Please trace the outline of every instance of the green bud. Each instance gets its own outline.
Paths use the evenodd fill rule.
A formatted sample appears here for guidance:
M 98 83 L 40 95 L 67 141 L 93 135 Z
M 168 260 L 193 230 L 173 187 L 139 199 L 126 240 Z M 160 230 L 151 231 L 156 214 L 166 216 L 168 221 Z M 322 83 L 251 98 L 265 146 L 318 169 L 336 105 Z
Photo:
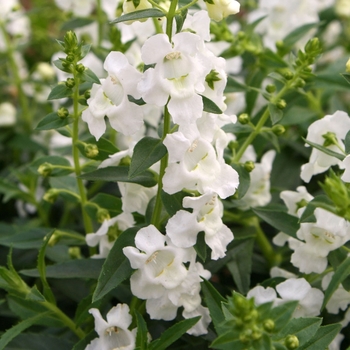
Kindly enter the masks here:
M 303 207 L 306 207 L 308 205 L 308 201 L 304 199 L 300 200 L 300 201 L 296 203 L 296 210 L 295 215 L 299 209 Z
M 64 61 L 62 61 L 62 65 L 64 69 L 65 67 L 65 70 L 71 72 L 71 63 Z
M 284 42 L 281 40 L 277 41 L 275 44 L 277 49 L 280 50 L 284 49 L 285 47 Z
M 99 223 L 103 223 L 103 221 L 108 220 L 110 220 L 110 215 L 108 210 L 103 208 L 99 208 L 97 212 L 97 220 Z
M 44 194 L 43 199 L 44 200 L 50 203 L 54 203 L 56 201 L 59 194 L 59 191 L 56 189 L 50 189 Z
M 55 232 L 51 235 L 51 236 L 48 242 L 49 247 L 50 246 L 53 246 L 57 244 L 59 242 L 60 236 L 60 235 Z
M 239 144 L 237 141 L 230 141 L 228 145 L 228 148 L 233 151 L 234 150 L 236 150 L 238 148 Z
M 89 158 L 95 158 L 99 153 L 99 151 L 97 145 L 93 144 L 86 144 L 84 148 L 85 155 Z
M 254 339 L 255 341 L 260 339 L 262 337 L 262 333 L 260 329 L 256 326 L 255 326 L 252 331 L 251 337 L 253 341 Z
M 70 54 L 68 53 L 74 52 L 74 48 L 75 50 L 78 46 L 78 42 L 76 34 L 72 31 L 68 31 L 64 37 L 65 51 L 65 53 Z
M 52 172 L 53 168 L 52 164 L 45 162 L 38 167 L 37 172 L 41 175 L 45 177 L 49 176 Z
M 279 136 L 283 134 L 285 131 L 285 129 L 283 125 L 277 124 L 272 127 L 272 131 L 275 135 Z
M 285 338 L 285 342 L 284 343 L 288 350 L 290 350 L 297 349 L 299 346 L 299 339 L 294 335 L 289 335 Z
M 113 242 L 118 238 L 122 231 L 119 230 L 118 223 L 117 223 L 110 227 L 109 228 L 107 234 L 108 240 L 109 242 Z
M 250 122 L 250 118 L 248 114 L 244 113 L 243 112 L 240 116 L 239 114 L 238 121 L 243 125 L 248 124 Z
M 257 310 L 255 309 L 254 308 L 251 312 L 243 317 L 243 321 L 247 323 L 249 323 L 255 321 L 259 315 Z
M 67 116 L 68 118 L 69 113 L 68 109 L 63 107 L 62 107 L 57 110 L 57 114 L 60 118 L 65 119 Z
M 287 80 L 291 80 L 294 76 L 294 73 L 292 71 L 288 70 L 287 70 L 282 73 L 283 77 Z
M 323 144 L 324 147 L 327 147 L 332 145 L 336 145 L 338 144 L 338 140 L 336 134 L 332 132 L 327 132 L 327 133 L 322 135 L 322 136 L 325 140 Z
M 120 161 L 119 165 L 124 166 L 130 166 L 131 162 L 131 159 L 128 155 L 127 157 L 123 157 Z
M 66 83 L 65 81 L 65 85 L 69 88 L 73 88 L 75 85 L 75 80 L 72 78 L 67 78 Z
M 320 42 L 318 38 L 311 38 L 307 43 L 305 47 L 305 53 L 310 54 L 314 56 L 316 53 L 316 56 L 319 52 L 320 54 L 321 48 Z
M 283 99 L 279 99 L 281 100 L 277 101 L 276 106 L 280 109 L 282 110 L 286 108 L 287 105 L 285 100 Z
M 276 86 L 272 84 L 270 84 L 265 87 L 267 88 L 265 88 L 268 93 L 274 93 L 276 90 Z
M 271 319 L 267 319 L 263 321 L 263 326 L 264 330 L 268 332 L 272 332 L 274 330 L 275 326 L 275 322 Z
M 70 54 L 69 53 L 66 57 L 66 61 L 71 63 L 72 62 L 73 62 L 75 58 L 74 55 Z
M 81 251 L 80 247 L 69 247 L 68 252 L 69 256 L 73 259 L 81 259 L 82 257 Z
M 243 40 L 246 36 L 245 32 L 241 31 L 240 30 L 237 34 L 238 41 L 239 40 Z
M 76 67 L 76 71 L 79 73 L 83 73 L 86 69 L 86 68 L 83 64 L 79 63 Z
M 239 340 L 243 343 L 247 343 L 251 341 L 251 335 L 252 331 L 249 329 L 247 330 L 246 330 L 240 333 L 239 338 Z
M 255 166 L 255 165 L 253 161 L 247 161 L 244 163 L 244 167 L 246 171 L 250 172 L 254 170 Z
M 300 88 L 304 87 L 306 83 L 305 82 L 303 79 L 299 78 L 295 81 L 294 85 L 296 88 Z
M 213 90 L 214 90 L 214 86 L 215 82 L 217 82 L 221 80 L 220 76 L 219 78 L 219 73 L 215 70 L 211 70 L 209 74 L 208 73 L 205 79 L 205 80 L 210 88 Z
M 310 67 L 306 67 L 302 70 L 306 73 L 311 73 L 312 72 L 312 68 Z
M 91 96 L 91 90 L 86 90 L 84 93 L 84 97 L 87 101 Z
M 350 59 L 349 59 L 346 64 L 346 72 L 349 73 L 350 73 Z

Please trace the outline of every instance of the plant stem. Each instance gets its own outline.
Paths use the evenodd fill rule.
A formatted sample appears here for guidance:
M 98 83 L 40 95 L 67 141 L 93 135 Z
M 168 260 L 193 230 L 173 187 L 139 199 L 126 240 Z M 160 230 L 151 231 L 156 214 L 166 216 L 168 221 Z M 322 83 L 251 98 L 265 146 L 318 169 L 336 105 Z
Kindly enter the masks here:
M 23 119 L 24 123 L 24 127 L 26 132 L 32 132 L 32 116 L 30 112 L 29 105 L 27 97 L 24 92 L 22 86 L 22 81 L 19 72 L 20 70 L 15 60 L 14 53 L 14 49 L 12 44 L 11 39 L 7 31 L 4 22 L 0 21 L 0 29 L 3 36 L 6 44 L 8 60 L 13 77 L 15 86 L 16 86 L 18 93 L 19 103 L 21 107 L 21 115 Z
M 69 328 L 81 339 L 85 337 L 85 332 L 79 327 L 64 313 L 55 305 L 47 301 L 45 301 L 41 304 L 43 305 L 49 310 L 51 311 Z
M 73 157 L 77 184 L 80 196 L 80 201 L 83 219 L 85 231 L 85 233 L 89 233 L 93 232 L 93 227 L 90 219 L 86 212 L 84 207 L 87 202 L 87 198 L 85 188 L 83 182 L 79 177 L 81 174 L 81 169 L 79 157 L 79 150 L 77 146 L 79 142 L 79 102 L 78 104 L 79 96 L 79 79 L 76 73 L 74 77 L 75 81 L 75 84 L 73 98 L 73 116 L 74 120 L 73 125 L 72 141 Z
M 103 37 L 103 33 L 104 19 L 103 13 L 101 5 L 101 0 L 97 0 L 97 13 L 98 31 L 98 47 L 100 48 L 102 44 Z
M 176 12 L 176 8 L 178 3 L 178 0 L 172 0 L 171 3 L 168 14 L 167 13 L 166 19 L 167 17 L 166 29 L 166 33 L 168 36 L 170 42 L 171 42 L 172 36 L 173 20 L 175 16 Z

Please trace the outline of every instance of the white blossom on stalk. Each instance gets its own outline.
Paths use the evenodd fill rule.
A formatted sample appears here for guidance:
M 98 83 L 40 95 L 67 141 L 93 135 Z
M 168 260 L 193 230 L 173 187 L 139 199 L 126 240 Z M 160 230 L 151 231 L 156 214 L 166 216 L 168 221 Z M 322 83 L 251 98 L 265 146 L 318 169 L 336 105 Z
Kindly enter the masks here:
M 294 252 L 291 257 L 291 261 L 294 266 L 298 267 L 301 272 L 305 273 L 309 273 L 313 272 L 317 273 L 321 273 L 327 268 L 327 257 L 330 251 L 334 250 L 340 247 L 350 239 L 349 223 L 347 221 L 332 213 L 320 208 L 316 208 L 314 214 L 316 218 L 316 222 L 311 222 L 301 223 L 300 228 L 296 234 L 300 241 L 294 239 L 288 242 Z
M 204 81 L 206 76 L 210 71 L 210 67 L 205 67 L 198 57 L 199 50 L 202 40 L 198 35 L 186 32 L 182 32 L 174 35 L 171 44 L 166 34 L 158 34 L 149 38 L 142 47 L 142 58 L 145 64 L 151 65 L 155 63 L 155 67 L 146 70 L 143 77 L 138 86 L 140 92 L 145 102 L 159 106 L 163 106 L 170 100 L 167 106 L 174 123 L 179 124 L 188 124 L 192 123 L 202 115 L 203 105 L 202 98 L 198 94 L 204 92 Z
M 88 246 L 93 247 L 99 245 L 99 253 L 92 256 L 94 258 L 106 258 L 113 245 L 119 234 L 128 228 L 133 226 L 135 223 L 133 217 L 130 213 L 123 213 L 111 219 L 104 220 L 100 228 L 94 233 L 90 233 L 86 235 L 86 241 Z
M 170 194 L 175 193 L 184 189 L 196 190 L 203 194 L 209 192 L 214 192 L 218 194 L 220 198 L 225 198 L 233 194 L 238 186 L 239 182 L 237 173 L 233 168 L 226 164 L 223 158 L 218 156 L 217 152 L 211 143 L 202 138 L 195 126 L 181 129 L 182 130 L 166 136 L 164 143 L 168 150 L 169 154 L 169 163 L 163 178 L 164 191 Z M 222 153 L 221 148 L 218 153 Z
M 349 183 L 350 181 L 350 155 L 347 155 L 341 163 L 341 167 L 345 169 L 344 173 L 342 174 L 341 179 L 345 182 Z
M 240 10 L 240 4 L 238 1 L 232 0 L 205 0 L 205 4 L 210 18 L 218 22 L 232 14 L 237 14 Z
M 189 31 L 198 35 L 205 41 L 209 41 L 211 40 L 210 33 L 210 19 L 208 15 L 208 11 L 203 10 L 195 12 L 192 16 L 191 14 L 187 14 L 185 21 L 182 28 L 182 31 Z
M 141 98 L 136 88 L 138 82 L 141 78 L 142 74 L 129 64 L 127 58 L 121 52 L 111 52 L 105 60 L 104 67 L 108 73 L 107 79 L 101 79 L 101 85 L 93 84 L 91 91 L 91 96 L 88 100 L 89 108 L 83 111 L 82 118 L 88 125 L 90 133 L 98 140 L 106 130 L 106 126 L 104 117 L 107 116 L 112 127 L 116 130 L 126 135 L 130 135 L 137 132 L 143 126 L 143 115 L 141 107 L 129 101 L 128 94 L 136 98 Z
M 107 321 L 104 320 L 99 310 L 95 308 L 90 309 L 89 312 L 95 317 L 95 330 L 99 336 L 99 337 L 93 340 L 84 350 L 133 350 L 135 347 L 135 332 L 130 331 L 128 328 L 132 322 L 132 318 L 129 312 L 129 308 L 127 304 L 119 304 L 113 308 L 106 314 Z
M 327 148 L 338 153 L 342 153 L 339 147 L 343 150 L 346 149 L 342 140 L 343 140 L 350 129 L 350 119 L 347 113 L 342 111 L 338 111 L 331 115 L 327 115 L 323 118 L 311 124 L 308 129 L 307 140 L 320 145 L 324 145 Z M 329 155 L 313 147 L 309 161 L 309 162 L 303 165 L 301 169 L 301 177 L 304 182 L 309 182 L 312 176 L 324 172 L 334 165 L 338 165 L 341 169 L 343 166 L 342 162 L 337 158 Z M 332 144 L 325 144 L 327 135 L 335 137 L 338 145 Z
M 8 127 L 14 125 L 16 121 L 16 108 L 9 102 L 4 102 L 0 104 L 0 128 L 3 127 Z
M 193 198 L 191 197 L 185 197 L 183 200 L 183 207 L 193 209 L 192 213 L 184 210 L 180 210 L 172 217 L 169 220 L 166 227 L 167 234 L 170 238 L 173 244 L 179 247 L 187 248 L 195 245 L 198 233 L 204 230 L 205 236 L 205 242 L 212 249 L 211 258 L 214 260 L 224 257 L 228 243 L 232 242 L 233 235 L 230 229 L 223 223 L 221 218 L 223 214 L 223 206 L 215 193 L 209 192 L 201 196 Z
M 55 0 L 56 5 L 61 9 L 64 11 L 68 12 L 72 12 L 75 16 L 84 17 L 89 15 L 93 10 L 95 6 L 95 0 Z

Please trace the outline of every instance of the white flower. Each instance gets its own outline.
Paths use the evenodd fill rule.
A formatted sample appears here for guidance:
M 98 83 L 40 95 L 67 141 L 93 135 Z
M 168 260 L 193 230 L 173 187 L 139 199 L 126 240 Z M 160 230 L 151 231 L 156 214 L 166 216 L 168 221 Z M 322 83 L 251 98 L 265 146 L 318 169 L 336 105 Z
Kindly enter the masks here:
M 207 141 L 201 137 L 196 127 L 188 127 L 183 130 L 166 136 L 164 143 L 168 150 L 169 154 L 169 164 L 166 170 L 163 180 L 164 191 L 170 194 L 176 193 L 184 188 L 198 191 L 202 194 L 209 192 L 215 192 L 222 198 L 226 198 L 234 193 L 239 184 L 237 172 L 231 167 L 225 163 L 223 158 L 220 158 L 212 145 Z M 222 153 L 222 149 L 219 149 L 220 153 Z
M 301 223 L 300 228 L 297 232 L 297 237 L 305 242 L 294 240 L 289 242 L 290 247 L 294 250 L 291 259 L 292 264 L 300 269 L 300 271 L 304 273 L 310 273 L 312 272 L 321 273 L 327 268 L 327 257 L 330 251 L 337 249 L 350 239 L 349 228 L 349 223 L 345 220 L 321 208 L 316 208 L 314 212 L 316 219 L 316 223 Z
M 341 167 L 345 168 L 345 170 L 341 177 L 341 179 L 345 182 L 349 183 L 350 181 L 350 155 L 347 155 L 344 159 L 341 164 Z
M 16 121 L 16 110 L 14 106 L 9 102 L 4 102 L 0 104 L 0 127 L 6 127 L 14 125 Z
M 250 173 L 250 184 L 248 189 L 245 195 L 239 201 L 239 208 L 243 210 L 247 210 L 251 207 L 264 206 L 269 203 L 271 199 L 270 186 L 270 175 L 272 168 L 272 164 L 276 154 L 275 150 L 270 150 L 263 156 L 260 163 L 255 163 L 255 167 Z
M 84 350 L 133 350 L 135 347 L 135 334 L 127 329 L 133 320 L 129 312 L 129 308 L 127 304 L 118 304 L 117 306 L 112 308 L 106 315 L 107 321 L 103 319 L 99 310 L 95 308 L 90 309 L 89 312 L 95 317 L 95 329 L 99 336 L 99 338 L 94 339 Z
M 270 302 L 274 302 L 277 298 L 277 295 L 274 289 L 270 287 L 265 288 L 261 286 L 256 286 L 248 292 L 247 297 L 249 299 L 254 298 L 254 302 L 256 306 L 258 306 L 262 304 Z
M 104 66 L 108 73 L 107 79 L 101 79 L 101 86 L 94 83 L 91 92 L 91 96 L 88 100 L 89 108 L 83 111 L 82 119 L 88 123 L 90 133 L 98 140 L 105 131 L 106 127 L 104 117 L 107 116 L 112 127 L 116 130 L 126 135 L 130 135 L 137 132 L 143 126 L 143 116 L 141 107 L 129 101 L 128 94 L 136 98 L 141 98 L 136 88 L 138 82 L 142 75 L 133 67 L 128 62 L 125 56 L 119 52 L 111 52 L 107 57 L 105 61 Z
M 350 129 L 350 119 L 346 112 L 338 111 L 331 115 L 327 115 L 323 118 L 311 124 L 308 129 L 307 140 L 320 145 L 323 145 L 325 141 L 324 135 L 331 133 L 337 140 L 339 146 L 344 150 L 344 145 L 343 140 Z M 301 177 L 304 182 L 309 182 L 312 176 L 323 172 L 329 169 L 330 166 L 337 165 L 341 168 L 342 164 L 340 160 L 314 148 L 313 149 L 308 163 L 303 165 L 301 171 Z M 332 144 L 325 147 L 338 153 L 342 153 L 336 145 Z
M 165 34 L 158 34 L 149 38 L 142 47 L 142 58 L 145 64 L 156 64 L 154 68 L 150 68 L 146 70 L 142 79 L 138 86 L 144 100 L 148 103 L 163 107 L 168 101 L 169 97 L 171 98 L 168 104 L 168 109 L 175 124 L 188 124 L 192 123 L 202 115 L 203 105 L 202 98 L 197 94 L 204 91 L 204 84 L 205 76 L 210 72 L 210 67 L 205 67 L 199 59 L 198 55 L 202 40 L 198 35 L 186 32 L 182 32 L 174 35 L 171 44 Z
M 129 213 L 123 213 L 115 217 L 107 220 L 104 220 L 101 226 L 96 233 L 90 233 L 86 235 L 86 241 L 88 246 L 93 247 L 99 244 L 99 253 L 92 256 L 94 258 L 106 258 L 113 245 L 119 234 L 128 228 L 133 226 L 135 222 L 134 221 L 133 216 Z
M 182 210 L 178 211 L 174 216 L 169 219 L 166 228 L 167 234 L 170 238 L 173 244 L 179 247 L 187 248 L 195 245 L 198 233 L 204 230 L 206 243 L 212 250 L 211 258 L 214 260 L 224 257 L 228 243 L 232 241 L 233 235 L 230 229 L 222 222 L 221 218 L 223 214 L 223 207 L 221 201 L 219 201 L 216 194 L 210 192 L 196 198 L 188 197 L 183 198 L 183 207 L 193 209 L 192 213 Z
M 299 186 L 298 188 L 297 186 L 297 191 L 282 191 L 280 195 L 280 197 L 284 202 L 288 209 L 288 214 L 299 217 L 301 213 L 299 210 L 305 206 L 301 207 L 299 205 L 304 203 L 302 202 L 310 202 L 313 198 L 313 196 L 307 192 L 307 189 L 303 186 Z
M 319 315 L 321 307 L 323 302 L 324 296 L 320 290 L 316 288 L 312 288 L 310 284 L 303 278 L 295 279 L 297 278 L 291 278 L 275 286 L 276 290 L 282 299 L 282 301 L 277 300 L 278 304 L 289 301 L 298 300 L 299 304 L 294 312 L 293 317 L 310 317 Z
M 73 12 L 74 15 L 82 17 L 88 16 L 92 11 L 94 8 L 95 4 L 95 0 L 55 0 L 56 5 L 61 9 L 64 11 L 69 12 Z
M 228 16 L 232 14 L 237 14 L 240 10 L 240 3 L 234 0 L 214 0 L 212 1 L 205 1 L 208 13 L 210 18 L 216 21 L 220 21 Z

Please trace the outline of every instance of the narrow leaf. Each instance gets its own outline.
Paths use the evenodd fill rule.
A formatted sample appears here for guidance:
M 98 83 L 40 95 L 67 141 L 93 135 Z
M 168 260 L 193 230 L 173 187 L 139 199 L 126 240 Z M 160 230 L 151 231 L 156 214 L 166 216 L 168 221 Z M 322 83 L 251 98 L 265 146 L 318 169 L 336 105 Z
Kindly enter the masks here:
M 86 67 L 85 71 L 82 74 L 82 79 L 86 81 L 98 84 L 100 84 L 100 80 L 92 70 Z
M 216 114 L 222 114 L 223 112 L 221 110 L 213 101 L 206 97 L 202 95 L 203 105 L 203 110 L 206 112 Z
M 345 148 L 345 152 L 346 154 L 350 154 L 350 131 L 348 131 L 345 137 L 344 142 Z
M 343 261 L 337 268 L 333 276 L 332 277 L 331 281 L 327 288 L 325 292 L 325 295 L 322 307 L 322 309 L 325 307 L 333 294 L 337 289 L 340 284 L 343 281 L 349 276 L 350 272 L 350 257 L 349 257 Z
M 110 167 L 98 169 L 94 171 L 81 175 L 80 178 L 88 180 L 96 181 L 119 182 L 137 183 L 145 187 L 153 187 L 158 183 L 153 172 L 147 170 L 131 179 L 128 177 L 129 167 L 121 166 L 116 167 Z
M 312 142 L 303 138 L 304 142 L 324 153 L 328 155 L 336 158 L 342 161 L 345 157 L 345 155 L 335 152 L 325 147 L 318 144 Z
M 198 322 L 201 316 L 197 316 L 197 317 L 186 319 L 177 323 L 168 329 L 164 331 L 158 339 L 150 344 L 149 349 L 152 350 L 165 350 L 185 333 Z
M 312 29 L 317 27 L 321 24 L 319 23 L 308 23 L 297 28 L 288 34 L 283 40 L 284 45 L 288 47 L 291 47 L 296 43 L 303 37 Z
M 141 350 L 147 350 L 148 339 L 147 332 L 148 334 L 147 325 L 141 314 L 136 310 L 135 311 L 136 318 L 137 324 L 136 342 L 136 346 Z
M 288 213 L 280 211 L 276 211 L 265 208 L 254 208 L 253 210 L 256 215 L 269 224 L 274 227 L 278 230 L 296 239 L 296 233 L 299 228 L 298 218 L 288 214 Z
M 50 101 L 51 100 L 59 99 L 69 97 L 72 95 L 72 89 L 67 87 L 64 83 L 62 84 L 63 83 L 56 85 L 51 91 L 47 99 Z
M 249 90 L 249 87 L 239 82 L 231 76 L 228 76 L 227 79 L 227 83 L 225 88 L 225 92 L 227 93 L 236 92 L 244 92 Z
M 93 302 L 94 302 L 100 299 L 110 291 L 118 286 L 122 282 L 127 278 L 131 276 L 133 270 L 130 265 L 129 261 L 123 253 L 122 248 L 129 246 L 135 246 L 134 240 L 135 236 L 139 229 L 138 227 L 133 227 L 126 230 L 119 236 L 111 250 L 102 268 L 97 284 L 96 288 L 93 295 Z
M 283 111 L 276 106 L 275 104 L 269 103 L 268 106 L 271 120 L 273 125 L 279 122 L 283 117 Z
M 167 15 L 158 9 L 151 8 L 153 9 L 148 9 L 136 11 L 123 15 L 109 23 L 113 24 L 128 21 L 132 21 L 136 20 L 145 19 L 152 17 L 165 17 L 163 16 Z
M 63 24 L 61 29 L 64 31 L 67 31 L 86 26 L 94 22 L 94 20 L 89 18 L 81 17 L 77 17 L 79 18 L 74 18 L 68 21 Z
M 73 122 L 73 119 L 68 117 L 66 118 L 61 118 L 56 114 L 58 113 L 54 112 L 47 115 L 40 121 L 35 129 L 36 130 L 46 130 L 57 129 L 65 126 Z
M 167 152 L 167 149 L 163 143 L 162 140 L 147 136 L 142 139 L 135 145 L 131 162 L 129 170 L 129 178 L 131 179 L 142 173 L 165 156 Z
M 5 349 L 6 345 L 13 339 L 18 335 L 28 328 L 37 323 L 38 320 L 41 319 L 51 313 L 49 312 L 45 312 L 47 313 L 42 313 L 27 319 L 19 323 L 11 328 L 1 335 L 0 344 L 0 350 L 1 350 Z

